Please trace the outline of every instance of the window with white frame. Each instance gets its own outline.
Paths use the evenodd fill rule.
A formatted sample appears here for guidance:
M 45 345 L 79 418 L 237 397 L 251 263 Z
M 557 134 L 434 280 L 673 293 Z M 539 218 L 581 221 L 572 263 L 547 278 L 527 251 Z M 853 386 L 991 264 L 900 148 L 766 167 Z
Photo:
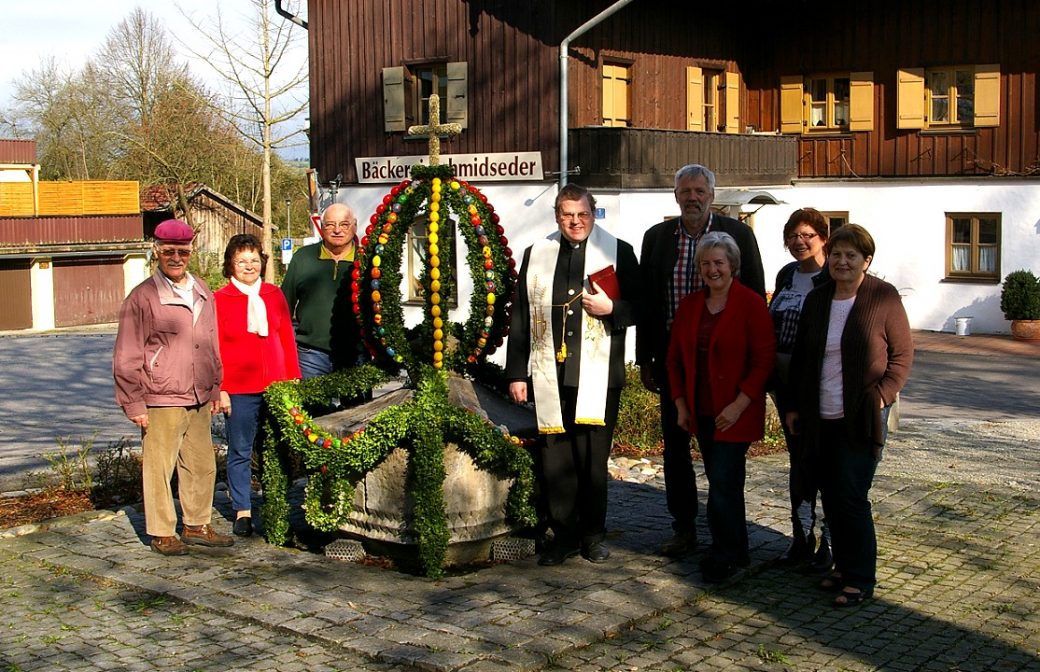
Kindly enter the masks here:
M 1000 261 L 1001 215 L 997 213 L 946 213 L 946 279 L 969 279 L 993 281 L 1000 281 Z

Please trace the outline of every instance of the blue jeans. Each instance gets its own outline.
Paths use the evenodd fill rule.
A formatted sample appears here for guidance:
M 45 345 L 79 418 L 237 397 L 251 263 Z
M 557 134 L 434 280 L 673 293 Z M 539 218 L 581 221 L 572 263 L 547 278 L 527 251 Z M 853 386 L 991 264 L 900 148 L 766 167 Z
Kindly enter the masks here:
M 745 508 L 746 454 L 750 444 L 743 442 L 728 442 L 715 440 L 714 416 L 698 417 L 698 446 L 703 457 L 705 473 L 708 481 L 707 518 L 712 537 L 712 542 L 709 557 L 725 565 L 747 566 L 749 559 L 749 544 Z
M 850 439 L 845 419 L 821 421 L 821 477 L 820 486 L 824 509 L 830 527 L 835 566 L 847 585 L 866 591 L 872 590 L 876 583 L 877 543 L 869 493 L 880 457 L 880 450 L 873 452 L 863 448 Z M 882 408 L 883 439 L 887 439 L 887 423 L 890 407 Z
M 257 431 L 259 414 L 263 403 L 263 394 L 234 394 L 229 396 L 231 401 L 231 412 L 226 421 L 228 440 L 227 463 L 228 482 L 233 508 L 237 511 L 251 511 L 251 467 L 253 446 Z
M 316 377 L 330 373 L 334 370 L 330 353 L 297 344 L 298 355 L 302 378 L 307 379 Z

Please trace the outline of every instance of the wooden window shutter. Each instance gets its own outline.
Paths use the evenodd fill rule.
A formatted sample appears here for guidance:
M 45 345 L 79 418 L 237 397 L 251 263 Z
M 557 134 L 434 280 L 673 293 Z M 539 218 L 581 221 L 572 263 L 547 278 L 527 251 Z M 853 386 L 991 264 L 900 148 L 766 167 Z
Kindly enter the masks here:
M 874 89 L 872 72 L 852 72 L 850 76 L 850 96 L 849 131 L 869 131 L 873 130 Z
M 780 133 L 802 133 L 804 129 L 803 112 L 804 99 L 803 78 L 799 76 L 781 76 L 780 108 Z
M 449 62 L 447 66 L 447 86 L 446 121 L 450 123 L 458 123 L 463 129 L 467 128 L 468 122 L 468 71 L 466 62 Z
M 925 125 L 925 80 L 923 68 L 911 68 L 897 70 L 897 94 L 896 98 L 897 110 L 897 129 L 923 129 Z
M 694 66 L 687 66 L 686 71 L 687 103 L 687 130 L 694 131 L 704 131 L 704 114 L 703 73 L 701 68 Z
M 741 132 L 740 121 L 740 73 L 725 72 L 725 104 L 726 110 L 725 133 L 737 133 Z
M 405 109 L 405 95 L 404 84 L 405 74 L 403 66 L 383 68 L 384 121 L 385 132 L 406 131 Z
M 975 79 L 974 126 L 979 127 L 999 127 L 1000 107 L 1000 64 L 976 65 Z

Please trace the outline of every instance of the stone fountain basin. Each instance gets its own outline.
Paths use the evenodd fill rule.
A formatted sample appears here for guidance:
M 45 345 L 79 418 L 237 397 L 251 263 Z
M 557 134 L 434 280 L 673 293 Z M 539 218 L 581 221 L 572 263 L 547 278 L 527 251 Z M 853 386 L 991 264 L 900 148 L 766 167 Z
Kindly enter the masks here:
M 512 479 L 504 479 L 478 468 L 470 456 L 451 442 L 444 447 L 444 499 L 449 535 L 446 564 L 457 565 L 487 560 L 494 541 L 512 533 L 514 529 L 506 519 L 505 505 Z M 405 561 L 417 558 L 417 538 L 412 525 L 413 499 L 406 490 L 410 457 L 408 450 L 398 447 L 356 484 L 352 513 L 340 530 L 347 537 L 361 541 L 367 553 Z M 449 402 L 468 409 L 487 418 L 497 425 L 505 425 L 512 434 L 529 435 L 537 432 L 533 410 L 513 404 L 491 391 L 458 376 L 449 376 Z M 348 435 L 367 424 L 369 420 L 384 409 L 409 401 L 415 395 L 413 390 L 397 389 L 362 405 L 315 419 L 317 424 L 336 435 Z

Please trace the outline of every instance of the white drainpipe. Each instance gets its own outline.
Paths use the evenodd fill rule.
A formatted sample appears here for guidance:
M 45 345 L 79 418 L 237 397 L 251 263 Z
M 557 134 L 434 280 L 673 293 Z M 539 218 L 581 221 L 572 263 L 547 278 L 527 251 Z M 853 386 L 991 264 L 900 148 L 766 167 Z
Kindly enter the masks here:
M 559 54 L 560 66 L 560 166 L 559 185 L 562 189 L 567 183 L 568 171 L 568 59 L 568 49 L 570 42 L 597 25 L 634 0 L 618 0 L 616 2 L 585 23 L 570 34 L 561 42 Z

